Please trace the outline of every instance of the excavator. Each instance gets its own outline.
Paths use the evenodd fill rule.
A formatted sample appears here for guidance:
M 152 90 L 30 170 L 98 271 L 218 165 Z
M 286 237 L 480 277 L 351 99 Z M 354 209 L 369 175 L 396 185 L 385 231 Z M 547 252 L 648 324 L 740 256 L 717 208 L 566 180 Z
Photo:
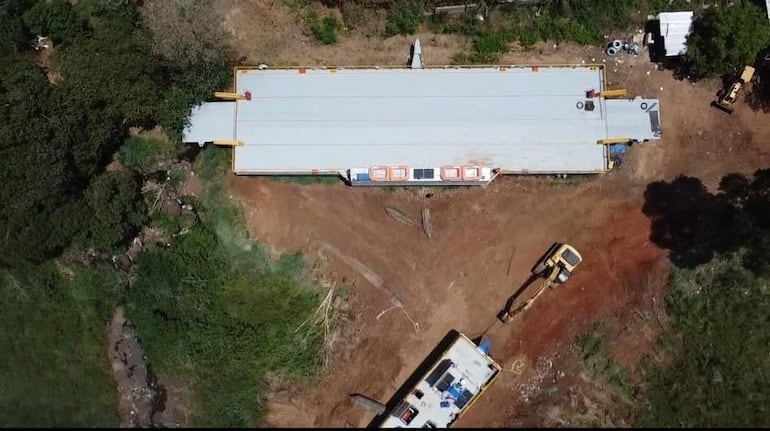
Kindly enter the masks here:
M 549 287 L 554 288 L 568 281 L 576 267 L 582 262 L 582 257 L 578 251 L 570 245 L 555 242 L 540 261 L 535 266 L 532 271 L 533 277 L 539 277 L 544 276 L 545 278 L 536 291 L 534 295 L 518 308 L 514 309 L 513 306 L 515 296 L 509 300 L 504 310 L 498 314 L 498 319 L 505 323 L 510 322 L 515 315 L 530 308 L 540 295 Z

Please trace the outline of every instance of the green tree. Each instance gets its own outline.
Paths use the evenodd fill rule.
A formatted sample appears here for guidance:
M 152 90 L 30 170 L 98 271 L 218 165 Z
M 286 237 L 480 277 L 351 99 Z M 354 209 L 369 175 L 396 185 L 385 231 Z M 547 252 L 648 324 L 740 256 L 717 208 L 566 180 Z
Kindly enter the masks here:
M 732 73 L 747 64 L 753 64 L 757 53 L 770 43 L 770 28 L 766 14 L 752 1 L 742 1 L 734 5 L 707 9 L 703 15 L 695 20 L 693 30 L 687 42 L 686 66 L 689 74 L 696 79 Z
M 28 10 L 24 13 L 23 18 L 25 25 L 33 32 L 37 35 L 49 36 L 57 43 L 70 40 L 76 37 L 83 35 L 86 31 L 86 24 L 73 9 L 69 2 L 62 0 L 55 0 L 53 1 L 41 1 L 37 2 Z
M 74 40 L 57 53 L 57 62 L 65 84 L 68 88 L 67 95 L 91 98 L 90 106 L 100 104 L 119 113 L 128 125 L 142 125 L 151 123 L 157 111 L 162 96 L 160 92 L 161 88 L 155 80 L 160 72 L 156 58 L 152 55 L 149 38 L 128 19 L 109 17 L 98 20 L 90 37 L 81 37 Z
M 100 249 L 109 250 L 119 244 L 129 236 L 135 234 L 146 218 L 146 211 L 138 185 L 131 175 L 123 170 L 114 172 L 108 172 L 97 177 L 91 184 L 86 194 L 89 208 L 89 238 Z
M 76 176 L 71 167 L 72 158 L 69 153 L 69 143 L 57 140 L 51 119 L 53 118 L 51 93 L 47 79 L 36 66 L 20 54 L 9 44 L 0 44 L 0 180 L 3 185 L 0 189 L 0 234 L 0 264 L 8 265 L 21 259 L 41 260 L 68 244 L 72 236 L 79 228 L 79 189 L 76 183 Z

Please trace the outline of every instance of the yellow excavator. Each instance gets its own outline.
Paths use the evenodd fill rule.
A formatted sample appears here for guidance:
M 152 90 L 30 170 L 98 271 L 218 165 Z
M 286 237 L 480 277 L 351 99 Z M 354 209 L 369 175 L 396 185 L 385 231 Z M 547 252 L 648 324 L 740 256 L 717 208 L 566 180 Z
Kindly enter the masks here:
M 514 309 L 513 304 L 515 296 L 509 300 L 504 310 L 499 313 L 498 317 L 503 323 L 507 323 L 511 321 L 515 315 L 528 309 L 545 290 L 549 287 L 554 288 L 568 281 L 576 267 L 582 262 L 582 257 L 578 251 L 573 247 L 567 244 L 555 243 L 546 253 L 542 259 L 536 264 L 532 271 L 533 277 L 539 277 L 544 276 L 545 278 L 536 291 L 534 295 L 518 308 Z
M 731 105 L 736 102 L 738 93 L 744 85 L 750 83 L 754 75 L 755 71 L 754 67 L 746 65 L 740 76 L 731 83 L 730 87 L 722 91 L 719 95 L 718 99 L 712 103 L 712 106 L 722 110 L 728 114 L 732 114 L 734 110 Z

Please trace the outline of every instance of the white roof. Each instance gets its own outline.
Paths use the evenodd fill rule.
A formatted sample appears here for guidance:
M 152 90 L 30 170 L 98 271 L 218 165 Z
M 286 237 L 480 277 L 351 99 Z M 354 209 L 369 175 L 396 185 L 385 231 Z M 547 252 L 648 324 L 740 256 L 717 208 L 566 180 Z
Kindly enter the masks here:
M 381 424 L 382 428 L 404 427 L 409 428 L 423 428 L 429 421 L 434 428 L 447 428 L 453 423 L 462 411 L 469 407 L 472 402 L 491 381 L 494 376 L 500 372 L 499 367 L 490 357 L 464 336 L 460 335 L 441 357 L 426 375 L 422 377 L 413 389 L 403 400 L 416 411 L 408 425 L 398 417 L 401 413 L 397 405 L 394 411 L 390 411 Z M 448 401 L 445 405 L 441 407 L 441 401 Z M 415 394 L 418 390 L 421 394 L 419 398 Z
M 685 54 L 687 49 L 686 44 L 687 37 L 692 31 L 693 15 L 693 11 L 684 11 L 682 12 L 666 12 L 658 14 L 658 18 L 660 25 L 660 33 L 664 40 L 664 45 L 667 56 L 677 56 Z
M 235 133 L 235 104 L 231 102 L 216 102 L 212 103 L 205 103 L 192 109 L 190 124 L 184 132 L 184 138 L 185 142 L 207 142 L 216 139 L 230 140 L 234 139 Z
M 608 130 L 628 136 L 631 130 L 649 128 L 649 117 L 643 112 L 615 127 L 609 127 L 611 114 L 602 98 L 593 98 L 596 106 L 592 112 L 577 108 L 586 101 L 586 90 L 601 91 L 605 82 L 601 67 L 571 67 L 464 67 L 409 69 L 241 69 L 237 71 L 236 93 L 251 93 L 251 99 L 225 103 L 235 105 L 234 134 L 222 124 L 230 124 L 225 118 L 203 118 L 211 114 L 202 108 L 193 112 L 191 129 L 185 133 L 184 142 L 206 142 L 215 138 L 234 139 L 245 144 L 234 149 L 234 172 L 239 173 L 336 173 L 341 170 L 386 165 L 408 166 L 413 168 L 468 164 L 500 168 L 503 173 L 582 173 L 601 172 L 607 169 L 607 149 L 596 141 L 619 136 L 608 135 Z M 204 129 L 216 123 L 207 139 L 202 139 Z M 629 136 L 641 140 L 647 137 Z

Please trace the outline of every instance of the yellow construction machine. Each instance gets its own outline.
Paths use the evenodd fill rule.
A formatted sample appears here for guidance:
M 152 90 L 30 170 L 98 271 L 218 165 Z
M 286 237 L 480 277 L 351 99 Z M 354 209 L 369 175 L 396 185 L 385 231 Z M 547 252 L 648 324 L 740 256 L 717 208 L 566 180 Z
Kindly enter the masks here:
M 536 291 L 534 295 L 518 308 L 514 309 L 513 304 L 515 300 L 515 294 L 507 303 L 505 309 L 498 314 L 498 318 L 505 323 L 510 322 L 515 315 L 528 309 L 545 290 L 549 287 L 554 288 L 568 281 L 576 267 L 582 262 L 582 257 L 578 251 L 573 247 L 567 244 L 555 243 L 546 253 L 542 259 L 536 264 L 532 271 L 533 277 L 539 277 L 544 276 L 545 278 Z
M 729 114 L 733 114 L 733 109 L 731 105 L 737 100 L 737 96 L 743 85 L 748 84 L 753 78 L 755 71 L 754 67 L 747 65 L 738 78 L 734 80 L 728 88 L 724 90 L 718 95 L 718 99 L 711 105 L 726 112 Z

